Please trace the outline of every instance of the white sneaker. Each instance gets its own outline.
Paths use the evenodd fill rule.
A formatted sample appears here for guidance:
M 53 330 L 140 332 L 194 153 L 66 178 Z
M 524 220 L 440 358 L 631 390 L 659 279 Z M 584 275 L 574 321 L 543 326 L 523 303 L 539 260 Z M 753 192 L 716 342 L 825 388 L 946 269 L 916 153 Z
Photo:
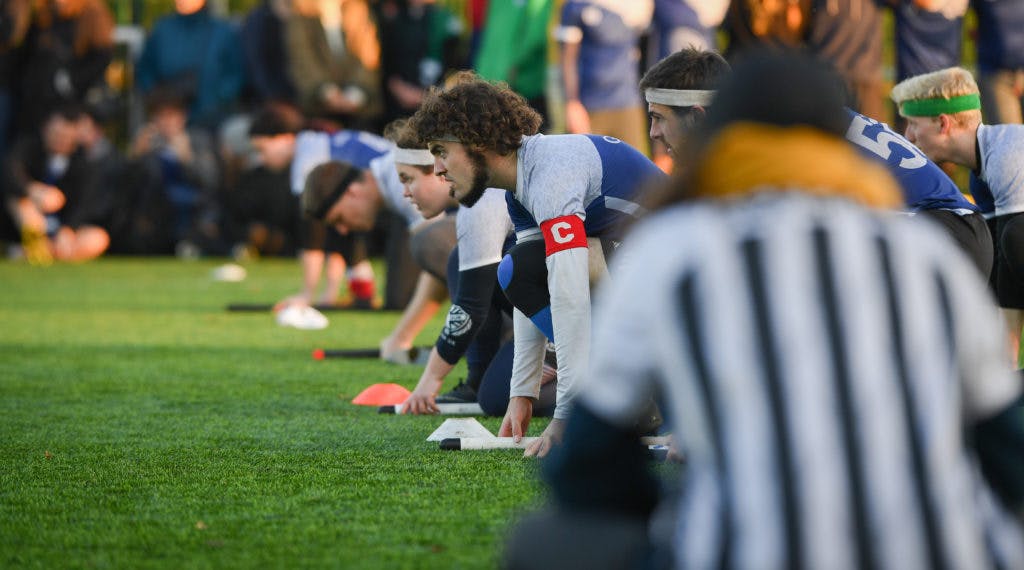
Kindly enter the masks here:
M 276 322 L 282 326 L 287 326 L 303 330 L 319 330 L 328 327 L 328 320 L 324 315 L 314 308 L 306 305 L 292 304 L 278 312 L 276 316 Z
M 216 281 L 227 282 L 239 282 L 245 280 L 247 273 L 244 267 L 240 265 L 232 263 L 228 263 L 217 267 L 211 273 L 212 279 Z

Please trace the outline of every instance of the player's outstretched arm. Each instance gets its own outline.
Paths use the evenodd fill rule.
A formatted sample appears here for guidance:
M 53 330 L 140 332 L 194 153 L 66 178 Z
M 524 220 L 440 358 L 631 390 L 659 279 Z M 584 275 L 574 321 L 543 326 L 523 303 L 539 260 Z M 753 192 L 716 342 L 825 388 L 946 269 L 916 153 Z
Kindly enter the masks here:
M 539 397 L 544 355 L 547 344 L 547 339 L 528 317 L 518 309 L 513 309 L 514 349 L 512 373 L 510 380 L 509 405 L 499 433 L 505 437 L 525 437 L 532 414 L 532 404 Z
M 428 273 L 424 271 L 420 275 L 412 298 L 389 336 L 381 342 L 381 359 L 394 362 L 397 354 L 407 354 L 407 350 L 412 347 L 413 342 L 426 323 L 431 319 L 447 296 L 447 289 L 444 283 Z
M 442 386 L 444 380 L 454 367 L 442 358 L 435 347 L 431 352 L 426 366 L 414 390 L 405 403 L 405 414 L 435 414 L 440 412 L 435 403 L 435 398 Z
M 558 377 L 557 400 L 554 418 L 560 420 L 566 419 L 580 384 L 579 380 L 588 369 L 590 353 L 591 316 L 588 251 L 586 247 L 576 247 L 547 255 L 548 278 L 555 349 L 558 362 Z
M 289 305 L 296 304 L 311 305 L 322 273 L 322 268 L 325 257 L 324 250 L 302 250 L 300 257 L 303 275 L 303 286 L 300 293 L 286 297 L 275 304 L 274 310 L 278 311 Z

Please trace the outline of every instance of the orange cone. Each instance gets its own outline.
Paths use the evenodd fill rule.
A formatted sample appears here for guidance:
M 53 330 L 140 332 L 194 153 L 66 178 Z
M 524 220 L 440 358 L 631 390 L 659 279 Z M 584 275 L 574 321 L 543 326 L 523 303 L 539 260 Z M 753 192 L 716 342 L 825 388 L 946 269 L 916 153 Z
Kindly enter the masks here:
M 411 393 L 408 389 L 400 385 L 393 383 L 378 383 L 370 386 L 365 389 L 352 400 L 353 404 L 360 405 L 375 406 L 396 405 L 404 403 Z

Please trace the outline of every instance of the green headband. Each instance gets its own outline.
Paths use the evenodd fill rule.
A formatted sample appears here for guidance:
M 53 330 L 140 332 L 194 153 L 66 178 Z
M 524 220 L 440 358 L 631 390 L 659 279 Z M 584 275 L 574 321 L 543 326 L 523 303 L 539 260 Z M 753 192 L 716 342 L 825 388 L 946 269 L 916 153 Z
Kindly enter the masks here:
M 934 117 L 943 114 L 952 114 L 964 111 L 981 109 L 980 94 L 969 94 L 948 98 L 935 98 L 904 101 L 900 106 L 902 115 L 910 117 Z

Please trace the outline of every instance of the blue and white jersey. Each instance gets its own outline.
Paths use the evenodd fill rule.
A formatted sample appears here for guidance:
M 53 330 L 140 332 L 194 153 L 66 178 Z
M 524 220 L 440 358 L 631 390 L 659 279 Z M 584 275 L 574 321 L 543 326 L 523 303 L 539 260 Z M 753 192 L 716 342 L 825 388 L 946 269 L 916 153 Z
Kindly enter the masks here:
M 499 263 L 503 257 L 506 242 L 513 231 L 505 203 L 506 192 L 495 188 L 489 188 L 475 205 L 471 208 L 460 206 L 456 215 L 456 232 L 459 251 L 459 271 L 465 271 L 488 265 Z
M 540 237 L 539 223 L 558 217 L 575 214 L 584 220 L 584 227 L 587 237 L 608 237 L 618 240 L 624 220 L 639 216 L 643 209 L 634 201 L 640 188 L 664 177 L 664 173 L 639 151 L 613 137 L 593 135 L 532 135 L 524 138 L 518 153 L 519 162 L 516 190 L 506 196 L 509 213 L 520 241 Z
M 388 140 L 373 134 L 361 131 L 344 130 L 331 134 L 313 131 L 303 131 L 297 136 L 295 154 L 291 169 L 291 182 L 293 194 L 301 195 L 307 175 L 317 166 L 332 160 L 344 161 L 362 169 L 369 170 L 374 177 L 387 208 L 402 217 L 411 228 L 424 221 L 417 209 L 404 196 L 404 190 L 398 176 L 394 161 L 393 144 Z
M 991 191 L 986 183 L 978 177 L 974 171 L 971 171 L 969 178 L 969 190 L 976 203 L 984 216 L 987 219 L 995 216 L 995 201 Z
M 435 344 L 438 353 L 445 362 L 455 364 L 465 355 L 471 344 L 481 332 L 488 315 L 497 284 L 496 275 L 499 262 L 512 241 L 513 231 L 505 203 L 505 190 L 489 188 L 473 207 L 459 206 L 456 216 L 456 228 L 458 259 L 458 275 L 455 283 L 449 283 L 449 289 L 452 293 L 451 303 L 445 325 Z
M 655 0 L 647 57 L 647 68 L 675 52 L 690 46 L 700 49 L 714 49 L 716 45 L 715 32 L 724 17 L 729 5 L 728 0 Z
M 557 400 L 553 418 L 566 419 L 589 358 L 590 312 L 590 277 L 588 236 L 620 240 L 626 221 L 643 213 L 636 200 L 641 188 L 665 176 L 653 163 L 637 150 L 612 136 L 574 135 L 536 135 L 524 137 L 517 155 L 517 179 L 515 191 L 506 195 L 508 208 L 519 242 L 536 239 L 544 239 L 553 337 L 558 364 Z M 515 351 L 509 395 L 535 398 L 539 392 L 546 336 L 518 307 L 513 314 Z
M 640 36 L 650 23 L 653 7 L 652 0 L 632 0 L 628 2 L 592 0 L 568 0 L 562 8 L 560 25 L 553 31 L 556 39 L 563 43 L 580 44 L 579 57 L 577 65 L 579 77 L 578 93 L 581 103 L 589 110 L 613 109 L 638 106 L 642 104 L 638 87 L 639 79 L 639 52 L 637 45 Z
M 978 27 L 976 36 L 977 50 L 977 66 L 979 72 L 984 73 L 1007 69 L 1024 69 L 1024 33 L 1020 33 L 1024 26 L 1024 3 L 1019 0 L 973 0 L 971 3 L 977 15 Z
M 1020 159 L 1024 150 L 1024 125 L 1011 124 L 989 125 L 979 125 L 977 132 L 978 149 L 980 154 L 979 177 L 990 190 L 994 203 L 994 215 L 999 216 L 1024 212 L 1024 166 Z
M 967 0 L 953 0 L 941 8 L 931 9 L 922 8 L 910 1 L 902 2 L 893 8 L 895 24 L 897 78 L 900 80 L 945 68 L 961 65 L 962 32 L 963 16 L 967 8 Z
M 945 172 L 929 159 L 914 145 L 884 124 L 851 110 L 846 110 L 851 119 L 846 135 L 847 140 L 853 143 L 866 157 L 883 162 L 900 184 L 907 208 L 911 212 L 940 209 L 968 213 L 977 213 L 981 210 L 969 201 Z

